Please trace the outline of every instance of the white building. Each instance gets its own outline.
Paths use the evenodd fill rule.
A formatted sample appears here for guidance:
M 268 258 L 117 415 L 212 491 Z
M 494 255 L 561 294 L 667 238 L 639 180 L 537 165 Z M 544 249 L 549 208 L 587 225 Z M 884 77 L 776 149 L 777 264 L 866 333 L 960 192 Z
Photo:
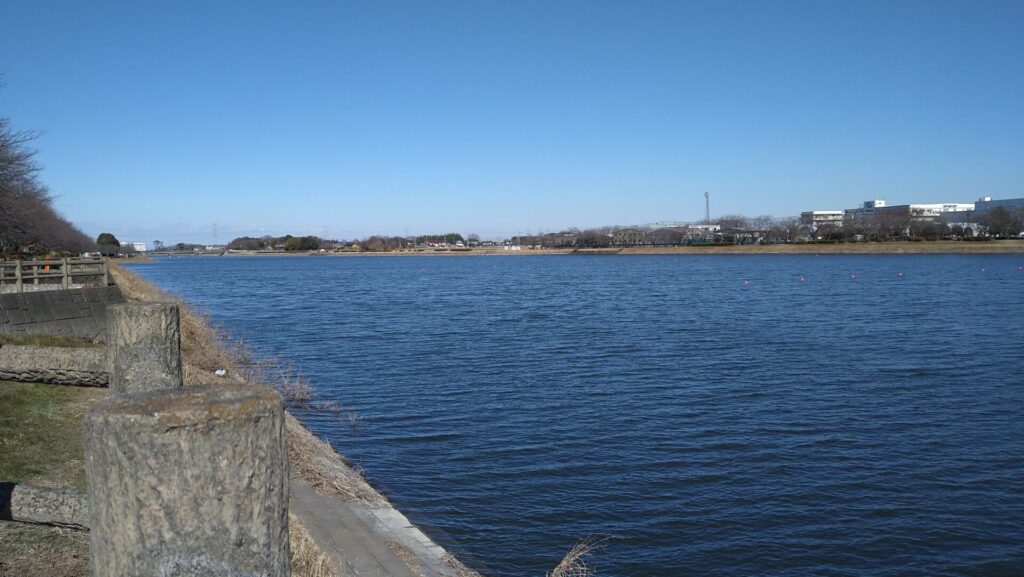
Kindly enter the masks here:
M 820 211 L 817 210 L 801 212 L 800 219 L 801 224 L 809 227 L 812 233 L 816 233 L 820 228 L 833 230 L 842 228 L 844 215 L 843 211 Z
M 1024 198 L 994 200 L 990 197 L 981 197 L 974 205 L 974 210 L 979 213 L 987 212 L 998 207 L 1001 207 L 1011 211 L 1015 211 L 1019 210 L 1024 211 Z
M 130 247 L 134 250 L 138 252 L 147 252 L 147 246 L 145 242 L 122 242 L 121 245 L 123 247 Z
M 848 209 L 844 212 L 844 221 L 847 225 L 883 217 L 895 219 L 908 219 L 912 221 L 935 221 L 954 213 L 966 213 L 974 210 L 975 205 L 971 203 L 942 203 L 920 204 L 888 205 L 884 200 L 877 199 L 869 201 L 865 201 L 860 208 Z

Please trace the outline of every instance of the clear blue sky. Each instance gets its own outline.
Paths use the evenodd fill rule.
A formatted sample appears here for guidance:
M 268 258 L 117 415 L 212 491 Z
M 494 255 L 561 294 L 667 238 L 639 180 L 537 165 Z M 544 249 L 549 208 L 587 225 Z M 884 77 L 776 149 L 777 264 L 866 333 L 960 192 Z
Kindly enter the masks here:
M 313 234 L 341 238 L 437 231 L 475 232 L 486 238 L 565 228 L 703 218 L 703 191 L 712 193 L 712 213 L 792 215 L 807 209 L 842 209 L 876 196 L 891 202 L 971 202 L 978 196 L 1024 197 L 1024 1 L 695 1 L 595 0 L 248 2 L 188 2 L 3 0 L 0 12 L 0 112 L 19 128 L 45 131 L 35 145 L 60 211 L 90 234 L 112 231 L 123 240 L 224 242 L 240 234 Z

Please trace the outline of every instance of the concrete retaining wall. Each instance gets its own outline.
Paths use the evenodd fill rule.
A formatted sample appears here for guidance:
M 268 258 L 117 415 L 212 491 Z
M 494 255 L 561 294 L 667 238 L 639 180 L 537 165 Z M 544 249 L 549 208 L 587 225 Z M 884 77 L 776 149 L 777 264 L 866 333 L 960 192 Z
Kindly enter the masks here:
M 0 295 L 0 335 L 44 334 L 77 336 L 89 339 L 105 339 L 106 323 L 106 307 L 111 304 L 126 302 L 118 286 L 101 287 Z
M 45 383 L 80 386 L 107 386 L 109 381 L 107 370 L 107 349 L 102 347 L 90 348 L 73 348 L 0 345 L 0 380 Z

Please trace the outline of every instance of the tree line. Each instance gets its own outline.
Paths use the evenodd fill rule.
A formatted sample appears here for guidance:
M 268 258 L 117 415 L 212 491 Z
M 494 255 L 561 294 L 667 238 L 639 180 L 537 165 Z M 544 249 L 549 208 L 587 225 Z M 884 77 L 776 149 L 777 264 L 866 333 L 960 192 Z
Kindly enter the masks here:
M 454 245 L 458 243 L 471 243 L 480 241 L 476 234 L 468 235 L 468 240 L 459 233 L 444 233 L 446 234 L 425 235 L 410 237 L 375 235 L 360 240 L 348 241 L 325 239 L 315 236 L 297 236 L 288 235 L 277 237 L 268 235 L 261 237 L 242 236 L 231 240 L 226 247 L 228 250 L 253 251 L 284 250 L 290 251 L 333 250 L 346 247 L 356 250 L 372 252 L 383 252 L 410 248 L 420 245 Z
M 30 132 L 12 130 L 8 119 L 0 116 L 0 255 L 36 255 L 50 253 L 78 253 L 96 250 L 96 244 L 76 227 L 53 209 L 51 193 L 39 178 L 41 169 L 35 161 L 35 151 L 28 146 L 36 135 Z
M 584 229 L 572 228 L 556 232 L 518 235 L 508 240 L 510 244 L 550 248 L 593 248 L 639 246 L 679 246 L 691 244 L 773 242 L 790 242 L 797 239 L 805 229 L 795 217 L 776 218 L 769 216 L 747 217 L 739 215 L 725 215 L 708 223 L 658 227 L 632 227 L 610 226 Z
M 726 215 L 702 224 L 635 227 L 610 226 L 584 229 L 571 228 L 556 232 L 517 235 L 505 240 L 506 244 L 548 248 L 589 248 L 643 246 L 677 246 L 714 243 L 738 244 L 803 242 L 807 240 L 829 242 L 906 240 L 936 240 L 946 238 L 970 239 L 980 233 L 998 237 L 1018 236 L 1024 228 L 1024 209 L 1009 210 L 1000 206 L 975 218 L 981 229 L 968 224 L 946 223 L 939 220 L 915 219 L 908 215 L 891 212 L 878 213 L 870 218 L 848 220 L 841 226 L 820 225 L 816 231 L 796 217 Z M 227 249 L 252 251 L 267 250 L 303 251 L 344 249 L 371 252 L 385 252 L 427 246 L 478 246 L 481 242 L 476 234 L 447 233 L 404 237 L 400 236 L 374 235 L 360 240 L 347 241 L 328 240 L 313 236 L 296 237 L 290 236 L 238 237 L 227 245 Z
M 245 236 L 236 238 L 228 243 L 227 249 L 234 250 L 254 251 L 265 250 L 306 251 L 329 247 L 333 249 L 335 241 L 327 241 L 315 236 L 305 236 L 297 237 L 290 235 L 275 237 L 267 235 L 262 237 L 253 237 Z

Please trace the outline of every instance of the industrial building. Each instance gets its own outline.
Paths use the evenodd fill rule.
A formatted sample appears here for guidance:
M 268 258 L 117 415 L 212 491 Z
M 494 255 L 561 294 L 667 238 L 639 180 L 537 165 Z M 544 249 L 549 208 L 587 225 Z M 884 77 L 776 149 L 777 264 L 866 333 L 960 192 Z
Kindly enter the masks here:
M 800 223 L 805 226 L 809 227 L 811 233 L 816 234 L 819 230 L 826 231 L 830 231 L 837 230 L 842 228 L 844 215 L 843 211 L 824 211 L 816 210 L 802 212 L 800 216 Z
M 852 229 L 864 225 L 887 224 L 896 225 L 900 223 L 940 223 L 963 225 L 970 225 L 976 232 L 985 229 L 980 223 L 984 223 L 988 213 L 997 208 L 1004 208 L 1019 218 L 1024 219 L 1024 198 L 994 200 L 990 197 L 981 197 L 976 203 L 941 203 L 888 205 L 884 199 L 874 199 L 865 201 L 858 207 L 842 211 L 824 210 L 805 211 L 800 214 L 800 223 L 808 229 L 811 235 L 818 236 L 819 232 L 834 231 L 844 228 Z
M 138 252 L 147 252 L 147 246 L 145 242 L 122 242 L 121 245 L 123 247 L 130 247 Z
M 950 214 L 959 213 L 969 213 L 975 210 L 975 205 L 971 203 L 944 203 L 889 205 L 881 198 L 863 202 L 860 208 L 846 210 L 844 214 L 844 224 L 848 226 L 882 218 L 901 219 L 907 219 L 918 222 L 935 222 Z
M 1024 198 L 994 200 L 990 197 L 981 197 L 974 205 L 974 211 L 977 213 L 986 213 L 996 208 L 1001 207 L 1011 211 L 1024 211 Z

